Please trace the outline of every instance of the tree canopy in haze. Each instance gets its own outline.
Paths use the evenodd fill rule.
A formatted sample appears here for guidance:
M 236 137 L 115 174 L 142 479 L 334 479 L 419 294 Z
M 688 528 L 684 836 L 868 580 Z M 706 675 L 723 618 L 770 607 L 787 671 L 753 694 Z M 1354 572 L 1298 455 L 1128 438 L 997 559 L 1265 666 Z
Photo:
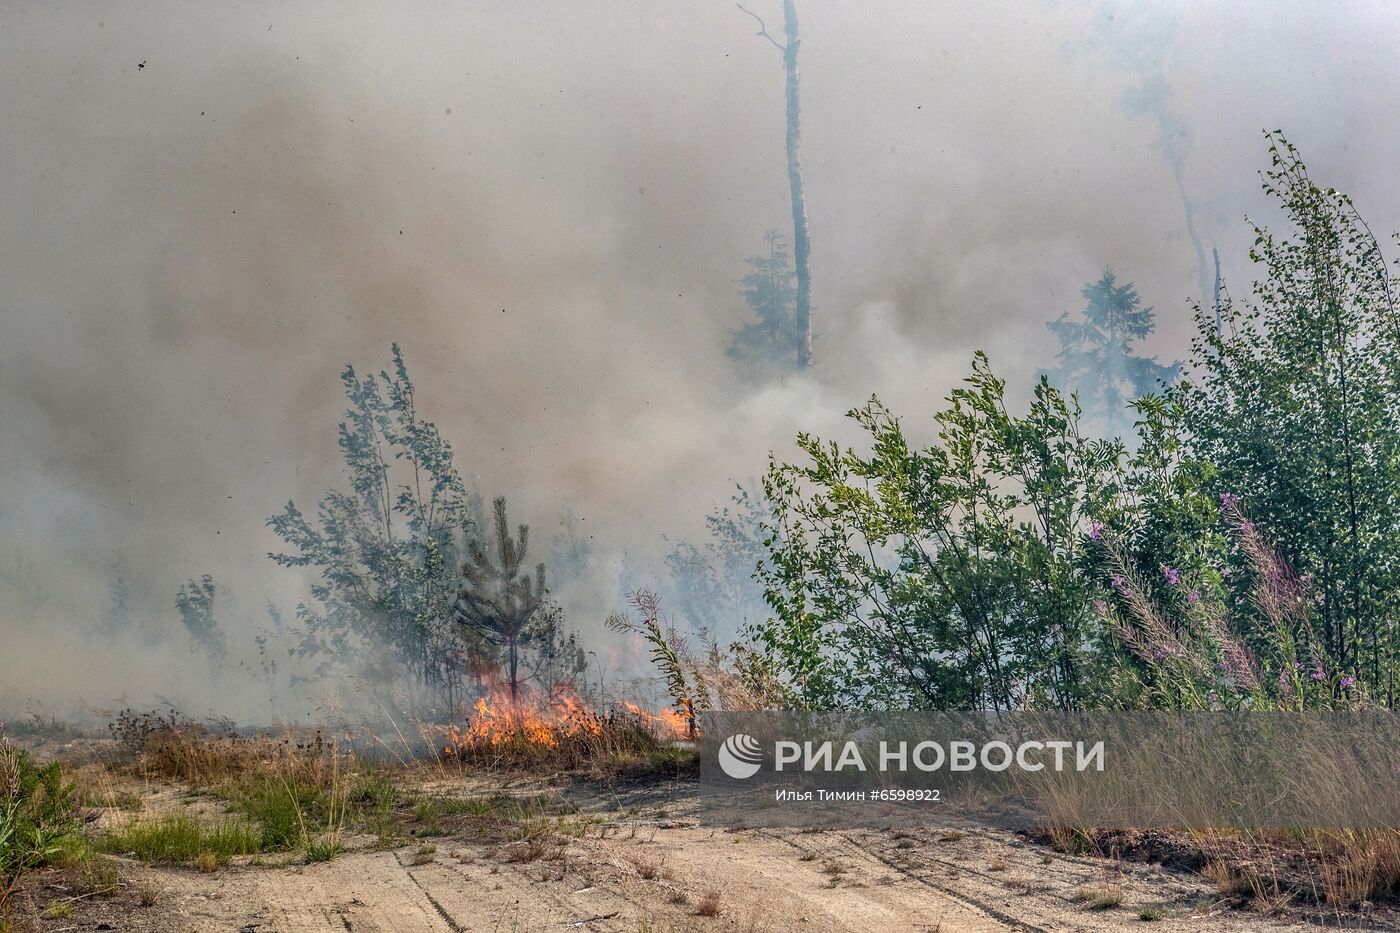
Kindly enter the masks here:
M 1293 147 L 1272 133 L 1264 187 L 1288 216 L 1286 233 L 1257 228 L 1251 258 L 1264 268 L 1247 308 L 1227 302 L 1198 311 L 1195 350 L 1186 378 L 1157 395 L 1148 391 L 1175 369 L 1136 354 L 1133 343 L 1152 332 L 1151 311 L 1109 272 L 1085 289 L 1084 319 L 1051 324 L 1062 343 L 1062 378 L 1079 384 L 1081 398 L 1110 420 L 1131 410 L 1138 442 L 1088 438 L 1080 429 L 1078 404 L 1041 378 L 1025 416 L 1008 411 L 1002 384 L 979 354 L 966 385 L 954 391 L 920 444 L 877 399 L 849 414 L 867 435 L 860 448 L 799 434 L 800 459 L 772 461 L 764 486 L 775 513 L 765 530 L 768 558 L 759 571 L 772 614 L 752 632 L 791 695 L 812 707 L 888 706 L 975 709 L 1068 707 L 1308 709 L 1374 703 L 1393 706 L 1400 641 L 1394 622 L 1400 608 L 1400 327 L 1389 270 L 1377 242 L 1346 196 L 1312 181 Z
M 775 231 L 769 231 L 766 237 L 769 249 L 766 256 L 755 256 L 745 259 L 750 271 L 740 280 L 741 294 L 753 317 L 733 333 L 727 353 L 748 377 L 758 382 L 800 369 L 801 350 L 805 340 L 805 332 L 799 322 L 796 311 L 797 290 L 791 257 L 781 236 Z
M 1137 355 L 1134 344 L 1150 335 L 1156 329 L 1153 308 L 1144 307 L 1132 282 L 1119 285 L 1113 270 L 1107 269 L 1098 280 L 1081 289 L 1086 305 L 1077 320 L 1064 313 L 1047 325 L 1059 341 L 1058 366 L 1049 373 L 1052 383 L 1078 393 L 1086 417 L 1102 419 L 1110 433 L 1124 433 L 1132 424 L 1126 413 L 1128 402 L 1164 388 L 1174 377 L 1179 364 L 1161 364 L 1153 357 Z
M 420 417 L 415 400 L 415 388 L 398 344 L 392 346 L 393 371 L 362 377 L 348 365 L 341 376 L 349 406 L 338 432 L 349 489 L 331 491 L 319 502 L 314 522 L 292 502 L 267 522 L 291 550 L 268 555 L 282 566 L 316 568 L 320 578 L 310 589 L 314 602 L 298 605 L 302 654 L 317 657 L 328 664 L 349 662 L 366 651 L 386 646 L 419 684 L 451 693 L 458 687 L 478 646 L 464 642 L 451 620 L 460 558 L 476 528 L 473 503 L 455 466 L 453 449 L 432 422 Z

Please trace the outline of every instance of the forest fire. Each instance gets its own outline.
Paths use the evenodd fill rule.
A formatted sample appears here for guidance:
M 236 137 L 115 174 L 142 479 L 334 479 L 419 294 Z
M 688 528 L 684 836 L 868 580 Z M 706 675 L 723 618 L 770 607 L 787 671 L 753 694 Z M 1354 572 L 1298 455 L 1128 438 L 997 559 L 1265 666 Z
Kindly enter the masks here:
M 546 694 L 539 691 L 522 692 L 514 700 L 504 688 L 493 690 L 475 702 L 473 711 L 465 728 L 450 727 L 445 750 L 448 754 L 460 754 L 520 745 L 556 748 L 569 741 L 602 738 L 605 732 L 625 726 L 639 727 L 661 739 L 682 739 L 691 737 L 685 717 L 668 708 L 655 714 L 627 701 L 620 702 L 620 710 L 605 716 L 594 712 L 568 685 L 558 685 Z
M 602 720 L 588 708 L 571 688 L 559 685 L 546 696 L 534 691 L 523 693 L 513 699 L 504 688 L 495 690 L 477 700 L 467 728 L 450 727 L 447 749 L 449 753 L 500 746 L 518 742 L 554 747 L 563 739 L 579 736 L 596 736 L 602 733 Z

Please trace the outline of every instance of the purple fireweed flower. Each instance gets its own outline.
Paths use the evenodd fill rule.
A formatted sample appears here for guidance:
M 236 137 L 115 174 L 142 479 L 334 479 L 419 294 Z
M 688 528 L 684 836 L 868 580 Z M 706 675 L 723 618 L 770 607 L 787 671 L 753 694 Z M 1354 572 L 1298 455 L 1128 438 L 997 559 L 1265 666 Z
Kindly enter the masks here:
M 1193 604 L 1199 602 L 1201 598 L 1201 592 L 1197 589 L 1193 589 L 1187 594 L 1188 601 Z
M 1104 529 L 1103 523 L 1097 521 L 1093 521 L 1088 534 L 1091 540 L 1098 541 Z
M 1101 613 L 1106 610 L 1107 606 L 1106 602 L 1103 599 L 1099 598 L 1094 600 L 1093 604 L 1096 611 Z
M 1354 677 L 1350 676 L 1343 676 L 1340 681 L 1340 685 L 1344 688 L 1349 688 L 1354 687 L 1356 681 Z
M 1310 674 L 1310 678 L 1314 681 L 1320 681 L 1325 679 L 1326 677 L 1325 673 L 1320 669 L 1314 669 Z
M 1290 686 L 1290 681 L 1287 672 L 1280 674 L 1278 682 L 1280 687 L 1286 689 Z
M 1179 584 L 1180 580 L 1180 572 L 1178 568 L 1172 567 L 1165 567 L 1163 573 L 1170 585 L 1175 586 Z
M 1221 506 L 1225 508 L 1230 508 L 1236 506 L 1238 502 L 1238 495 L 1228 492 L 1222 492 L 1219 497 Z
M 1110 581 L 1113 588 L 1118 589 L 1122 588 L 1125 579 L 1120 575 L 1114 574 Z

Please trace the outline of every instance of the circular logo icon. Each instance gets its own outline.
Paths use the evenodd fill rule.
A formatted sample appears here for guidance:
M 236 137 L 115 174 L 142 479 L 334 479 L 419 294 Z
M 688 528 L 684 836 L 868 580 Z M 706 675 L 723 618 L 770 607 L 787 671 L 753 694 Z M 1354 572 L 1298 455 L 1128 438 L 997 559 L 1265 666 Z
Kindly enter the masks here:
M 743 733 L 730 736 L 723 742 L 718 751 L 718 758 L 721 769 L 728 776 L 735 779 L 747 779 L 756 774 L 760 769 L 762 761 L 762 752 L 760 744 L 754 737 Z

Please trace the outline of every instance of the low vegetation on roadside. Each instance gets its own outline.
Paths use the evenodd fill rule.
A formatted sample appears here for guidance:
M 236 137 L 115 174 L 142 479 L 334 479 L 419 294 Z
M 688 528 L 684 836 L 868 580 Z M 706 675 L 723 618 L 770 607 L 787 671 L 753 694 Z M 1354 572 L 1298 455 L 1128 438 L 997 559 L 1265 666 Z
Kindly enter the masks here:
M 36 765 L 28 753 L 12 743 L 0 725 L 0 917 L 24 875 L 38 868 L 85 855 L 81 848 L 81 824 L 74 788 L 64 780 L 59 764 Z

